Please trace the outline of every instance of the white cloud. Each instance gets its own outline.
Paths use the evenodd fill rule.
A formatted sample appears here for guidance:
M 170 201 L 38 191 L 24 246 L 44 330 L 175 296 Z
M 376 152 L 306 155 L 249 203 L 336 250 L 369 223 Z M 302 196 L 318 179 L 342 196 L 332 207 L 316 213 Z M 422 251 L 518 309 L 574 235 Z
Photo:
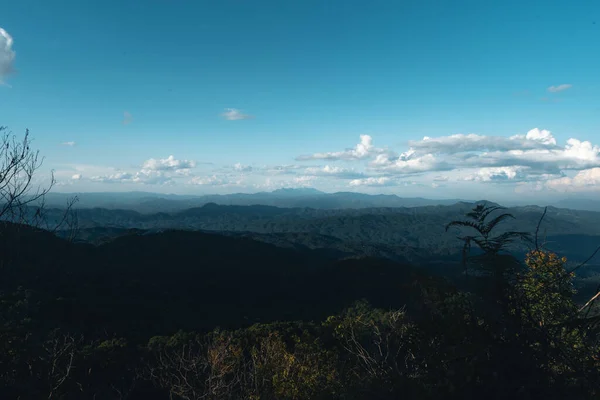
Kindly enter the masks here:
M 242 120 L 255 118 L 251 115 L 245 114 L 240 111 L 240 110 L 233 108 L 227 108 L 221 115 L 224 119 L 232 121 L 235 120 Z
M 372 143 L 372 137 L 368 135 L 360 135 L 360 142 L 352 149 L 346 149 L 345 151 L 321 153 L 317 153 L 310 155 L 305 155 L 299 156 L 295 159 L 299 161 L 314 160 L 318 160 L 318 159 L 335 161 L 338 160 L 360 160 L 372 157 L 379 154 L 389 153 L 388 149 L 378 148 L 374 147 Z
M 600 184 L 597 180 L 600 173 L 600 145 L 572 138 L 560 144 L 551 131 L 535 128 L 525 133 L 504 137 L 473 134 L 429 137 L 410 142 L 404 152 L 394 153 L 386 148 L 374 148 L 371 136 L 363 135 L 359 144 L 354 148 L 340 152 L 318 153 L 305 159 L 328 159 L 342 161 L 311 165 L 298 164 L 253 166 L 237 163 L 207 169 L 201 174 L 196 170 L 194 161 L 176 159 L 173 155 L 162 159 L 147 159 L 139 169 L 126 171 L 89 166 L 78 166 L 56 172 L 60 179 L 68 183 L 74 175 L 81 175 L 83 181 L 92 182 L 162 185 L 176 183 L 197 191 L 193 186 L 204 186 L 217 193 L 223 188 L 233 187 L 269 190 L 287 187 L 322 186 L 325 190 L 357 188 L 351 189 L 378 192 L 396 192 L 398 186 L 406 186 L 406 193 L 413 189 L 412 195 L 425 195 L 442 185 L 447 195 L 467 198 L 475 194 L 496 193 L 500 196 L 509 196 L 512 191 L 523 193 L 545 190 L 557 192 L 597 190 Z
M 539 144 L 541 148 L 543 146 L 553 147 L 557 145 L 557 141 L 549 130 L 540 130 L 539 128 L 535 128 L 529 131 L 528 131 L 526 135 L 513 135 L 510 139 L 514 141 L 519 140 L 525 140 L 521 144 L 521 148 L 526 147 L 537 148 L 536 144 Z
M 570 84 L 562 84 L 555 86 L 551 86 L 547 88 L 547 91 L 553 93 L 555 93 L 570 89 L 573 86 Z
M 153 171 L 178 171 L 194 168 L 196 164 L 194 161 L 186 160 L 179 160 L 175 159 L 173 155 L 171 155 L 164 159 L 154 159 L 152 158 L 145 161 L 142 165 L 142 169 L 145 169 Z
M 268 177 L 261 183 L 256 183 L 252 186 L 256 189 L 263 190 L 273 190 L 286 187 L 289 187 L 289 183 L 281 181 Z
M 175 175 L 180 176 L 187 176 L 185 177 L 193 176 L 192 170 L 188 168 L 184 168 L 182 169 L 178 169 L 174 170 Z
M 144 169 L 135 174 L 132 179 L 133 183 L 138 183 L 152 185 L 171 185 L 175 183 L 170 176 L 161 171 L 146 170 Z
M 503 152 L 494 152 L 481 154 L 480 156 L 464 160 L 464 165 L 478 167 L 527 166 L 541 173 L 548 173 L 555 174 L 562 170 L 582 170 L 600 166 L 600 148 L 587 141 L 581 141 L 571 138 L 563 148 L 551 149 L 525 150 L 514 150 Z
M 298 186 L 303 187 L 310 186 L 315 179 L 316 181 L 317 177 L 315 176 L 308 175 L 305 175 L 294 178 L 294 181 Z
M 515 168 L 526 169 L 528 175 L 557 175 L 563 170 L 580 170 L 600 166 L 600 147 L 588 142 L 570 138 L 564 146 L 558 146 L 551 132 L 535 128 L 524 135 L 515 135 L 509 138 L 485 136 L 472 134 L 466 135 L 453 135 L 436 138 L 425 137 L 423 140 L 410 142 L 411 149 L 398 157 L 378 156 L 369 165 L 373 171 L 401 174 L 410 174 L 440 171 L 450 171 L 469 168 Z
M 487 182 L 496 181 L 513 180 L 517 178 L 518 174 L 522 173 L 523 167 L 516 167 L 511 167 L 484 168 L 480 168 L 477 172 L 467 175 L 463 180 L 470 181 L 478 181 Z
M 356 179 L 364 176 L 364 174 L 353 169 L 348 169 L 340 167 L 334 166 L 326 165 L 323 167 L 318 166 L 308 167 L 304 169 L 305 174 L 316 176 L 325 176 L 334 177 L 342 179 Z
M 545 186 L 550 189 L 557 191 L 564 192 L 589 191 L 600 191 L 600 167 L 580 171 L 573 177 L 564 177 L 556 179 L 552 179 L 545 182 Z
M 445 171 L 454 169 L 453 166 L 431 154 L 426 154 L 422 156 L 416 156 L 416 153 L 410 151 L 394 158 L 379 157 L 370 164 L 370 169 L 375 171 L 399 174 L 414 174 L 435 171 Z
M 181 177 L 178 170 L 170 171 L 158 171 L 147 169 L 142 169 L 138 171 L 122 170 L 116 168 L 110 167 L 90 165 L 66 164 L 62 164 L 55 167 L 55 177 L 61 181 L 75 181 L 100 183 L 109 184 L 133 184 L 156 185 L 171 185 L 175 183 L 175 178 Z
M 214 174 L 212 176 L 196 177 L 193 178 L 186 183 L 193 185 L 219 186 L 227 187 L 234 186 L 242 186 L 243 183 L 243 179 L 231 180 L 225 176 L 218 176 Z
M 143 162 L 141 168 L 137 171 L 133 171 L 129 170 L 125 171 L 113 168 L 80 165 L 70 166 L 69 170 L 72 176 L 79 175 L 78 180 L 83 180 L 83 172 L 87 181 L 92 182 L 110 184 L 132 184 L 155 185 L 174 185 L 179 179 L 187 177 L 194 177 L 191 168 L 195 167 L 195 162 L 187 160 L 179 160 L 172 156 L 162 159 L 149 159 Z M 65 176 L 68 171 L 59 170 L 57 174 L 61 177 Z
M 391 178 L 387 177 L 367 177 L 369 178 L 355 179 L 350 181 L 349 184 L 351 186 L 389 186 L 395 183 Z
M 563 172 L 551 173 L 543 173 L 526 166 L 506 166 L 502 167 L 461 168 L 448 171 L 442 176 L 437 175 L 430 178 L 431 175 L 423 175 L 423 180 L 427 180 L 435 182 L 449 182 L 453 183 L 462 182 L 472 182 L 492 184 L 504 183 L 507 184 L 520 184 L 524 182 L 535 182 L 558 178 L 564 176 Z
M 302 175 L 289 180 L 285 179 L 277 179 L 273 177 L 268 177 L 261 183 L 256 183 L 252 185 L 253 188 L 261 190 L 265 190 L 270 191 L 283 188 L 297 188 L 308 187 L 312 186 L 317 177 L 308 175 Z
M 153 185 L 168 185 L 175 184 L 171 177 L 165 174 L 161 171 L 143 170 L 135 173 L 125 172 L 118 172 L 113 174 L 100 176 L 93 176 L 89 179 L 94 182 L 107 183 L 129 183 Z
M 16 54 L 12 47 L 14 42 L 12 36 L 5 30 L 0 27 L 0 84 L 4 83 L 4 79 L 10 74 L 14 71 L 14 63 L 16 56 Z
M 122 124 L 127 125 L 131 123 L 133 119 L 133 117 L 131 113 L 127 111 L 124 111 L 123 116 Z
M 469 182 L 489 185 L 495 183 L 511 184 L 520 190 L 525 188 L 524 183 L 532 183 L 536 187 L 551 187 L 564 189 L 567 185 L 572 190 L 590 188 L 595 180 L 590 177 L 591 172 L 579 174 L 572 178 L 565 178 L 567 172 L 594 171 L 600 167 L 600 146 L 573 138 L 569 139 L 563 144 L 559 144 L 551 131 L 535 128 L 525 133 L 506 137 L 471 134 L 458 134 L 433 138 L 425 137 L 421 140 L 409 142 L 409 148 L 398 156 L 388 150 L 372 151 L 372 140 L 365 138 L 357 148 L 342 152 L 318 153 L 311 156 L 302 156 L 297 159 L 367 160 L 365 172 L 350 170 L 335 166 L 312 166 L 304 169 L 304 174 L 335 179 L 350 179 L 349 186 L 393 186 L 405 184 L 401 177 L 412 176 L 415 184 L 435 188 L 443 181 L 445 187 L 462 186 Z
M 504 137 L 478 135 L 476 134 L 457 134 L 435 138 L 425 137 L 419 141 L 409 141 L 410 150 L 411 154 L 440 153 L 452 154 L 464 152 L 481 151 L 500 151 L 555 148 L 556 141 L 550 131 L 535 128 L 531 130 L 524 135 L 515 135 L 508 138 Z
M 62 145 L 72 147 L 76 145 L 76 142 L 72 141 L 67 141 L 69 142 L 65 142 L 61 143 Z
M 242 172 L 250 172 L 254 169 L 251 166 L 243 165 L 240 163 L 236 163 L 233 167 L 235 171 Z
M 94 176 L 90 177 L 89 179 L 94 182 L 107 183 L 117 183 L 132 182 L 133 176 L 131 173 L 125 172 L 119 172 L 112 174 L 108 175 Z

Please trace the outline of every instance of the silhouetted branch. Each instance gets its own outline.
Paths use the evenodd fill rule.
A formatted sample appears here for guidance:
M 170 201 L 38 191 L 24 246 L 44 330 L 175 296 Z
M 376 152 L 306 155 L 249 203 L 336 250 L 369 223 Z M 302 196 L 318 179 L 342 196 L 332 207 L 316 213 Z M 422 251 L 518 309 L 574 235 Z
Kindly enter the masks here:
M 545 206 L 544 211 L 538 222 L 535 233 L 535 250 L 538 251 L 539 251 L 539 242 L 538 244 L 539 231 L 541 224 L 546 215 L 547 211 L 547 206 L 546 208 Z

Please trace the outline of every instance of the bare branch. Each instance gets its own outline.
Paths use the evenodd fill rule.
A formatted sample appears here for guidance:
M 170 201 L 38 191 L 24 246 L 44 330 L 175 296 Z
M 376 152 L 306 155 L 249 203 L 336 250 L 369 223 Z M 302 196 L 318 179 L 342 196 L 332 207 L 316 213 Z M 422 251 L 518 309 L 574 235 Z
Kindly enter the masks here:
M 539 237 L 539 230 L 542 222 L 546 215 L 547 211 L 547 206 L 546 208 L 545 206 L 544 211 L 538 222 L 535 233 L 535 250 L 538 251 L 539 251 L 538 237 Z

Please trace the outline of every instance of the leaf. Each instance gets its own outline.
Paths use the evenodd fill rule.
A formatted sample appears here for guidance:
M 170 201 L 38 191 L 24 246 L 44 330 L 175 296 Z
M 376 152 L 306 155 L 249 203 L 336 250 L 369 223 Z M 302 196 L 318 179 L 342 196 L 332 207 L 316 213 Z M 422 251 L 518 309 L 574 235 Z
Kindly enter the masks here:
M 515 218 L 512 214 L 506 213 L 498 216 L 485 224 L 484 233 L 488 234 L 501 222 L 508 218 L 512 218 L 513 219 Z

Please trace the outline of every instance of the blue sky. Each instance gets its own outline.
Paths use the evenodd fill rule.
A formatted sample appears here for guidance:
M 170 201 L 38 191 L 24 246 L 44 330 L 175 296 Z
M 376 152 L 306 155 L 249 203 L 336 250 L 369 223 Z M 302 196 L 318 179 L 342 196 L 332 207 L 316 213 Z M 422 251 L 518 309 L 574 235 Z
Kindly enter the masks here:
M 491 193 L 500 196 L 593 193 L 600 184 L 600 3 L 596 1 L 324 1 L 127 1 L 23 0 L 3 4 L 0 20 L 0 123 L 19 135 L 28 127 L 46 161 L 40 175 L 53 168 L 59 183 L 57 191 L 112 191 L 135 190 L 181 193 L 216 193 L 267 190 L 285 186 L 313 186 L 326 191 L 350 190 L 436 197 L 476 197 Z M 367 134 L 366 151 L 343 152 L 360 144 Z M 466 151 L 457 151 L 458 143 L 476 143 Z

